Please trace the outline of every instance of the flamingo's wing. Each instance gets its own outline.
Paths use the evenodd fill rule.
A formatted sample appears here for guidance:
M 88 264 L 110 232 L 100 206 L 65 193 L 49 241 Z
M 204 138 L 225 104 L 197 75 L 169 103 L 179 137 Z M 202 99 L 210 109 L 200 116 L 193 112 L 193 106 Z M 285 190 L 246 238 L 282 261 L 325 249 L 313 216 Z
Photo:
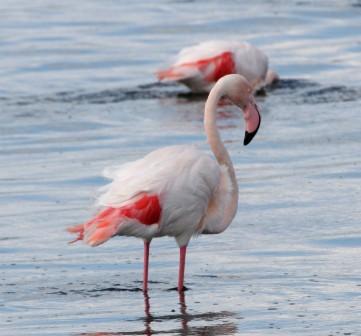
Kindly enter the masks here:
M 177 183 L 182 182 L 184 189 L 202 182 L 213 185 L 212 176 L 219 177 L 217 172 L 218 166 L 212 159 L 194 146 L 169 146 L 153 151 L 141 159 L 110 169 L 104 171 L 105 176 L 112 179 L 111 183 L 100 189 L 101 194 L 98 198 L 97 204 L 100 206 L 107 206 L 118 207 L 126 205 L 130 199 L 142 192 L 161 195 L 165 193 L 174 192 L 174 187 Z M 207 172 L 211 176 L 205 181 L 202 180 L 204 173 L 207 177 Z M 208 170 L 204 169 L 207 164 L 211 166 Z
M 159 80 L 163 80 L 182 81 L 186 83 L 190 80 L 199 77 L 198 81 L 204 80 L 206 84 L 214 82 L 223 76 L 229 74 L 234 73 L 235 69 L 235 65 L 233 57 L 233 51 L 234 47 L 232 43 L 225 43 L 221 41 L 210 41 L 195 46 L 182 49 L 179 54 L 178 54 L 174 63 L 169 69 L 159 71 L 157 74 Z
M 160 71 L 158 73 L 158 79 L 163 80 L 172 80 L 176 81 L 187 80 L 194 77 L 199 76 L 204 80 L 208 82 L 215 82 L 220 78 L 228 74 L 234 73 L 235 69 L 235 63 L 233 59 L 233 55 L 231 52 L 227 51 L 211 57 L 196 60 L 196 61 L 186 63 L 182 63 L 174 66 L 166 70 Z

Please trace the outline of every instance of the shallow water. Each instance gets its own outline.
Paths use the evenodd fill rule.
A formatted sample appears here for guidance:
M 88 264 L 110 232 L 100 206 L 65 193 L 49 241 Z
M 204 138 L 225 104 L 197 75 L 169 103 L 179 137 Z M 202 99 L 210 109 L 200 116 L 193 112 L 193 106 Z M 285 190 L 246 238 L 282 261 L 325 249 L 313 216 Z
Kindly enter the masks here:
M 361 135 L 360 111 L 361 91 L 361 3 L 357 1 L 271 1 L 240 2 L 194 1 L 161 1 L 157 4 L 119 1 L 2 1 L 0 13 L 0 223 L 0 335 L 361 335 L 361 265 L 360 147 Z M 263 125 L 250 147 L 242 148 L 243 125 L 236 108 L 222 107 L 219 123 L 236 167 L 240 185 L 239 211 L 232 225 L 222 235 L 200 237 L 192 241 L 189 247 L 186 281 L 188 289 L 183 296 L 168 290 L 176 285 L 178 252 L 175 242 L 166 237 L 152 243 L 149 298 L 141 293 L 142 242 L 129 238 L 116 238 L 94 250 L 82 244 L 69 246 L 65 228 L 90 217 L 97 189 L 106 182 L 101 176 L 102 167 L 135 159 L 160 146 L 183 143 L 196 143 L 205 148 L 202 121 L 204 97 L 191 95 L 181 86 L 156 84 L 153 75 L 179 48 L 207 39 L 224 37 L 247 40 L 263 49 L 270 57 L 271 65 L 283 79 L 257 99 L 262 107 Z

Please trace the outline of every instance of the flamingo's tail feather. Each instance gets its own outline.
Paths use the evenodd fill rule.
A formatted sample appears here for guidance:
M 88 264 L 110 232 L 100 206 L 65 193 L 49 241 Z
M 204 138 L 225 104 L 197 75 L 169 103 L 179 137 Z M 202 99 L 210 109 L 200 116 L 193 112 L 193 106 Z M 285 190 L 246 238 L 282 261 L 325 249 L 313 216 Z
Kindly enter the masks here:
M 83 240 L 84 232 L 84 224 L 81 224 L 67 228 L 67 231 L 70 233 L 78 234 L 78 236 L 73 240 L 68 243 L 71 244 L 72 244 L 80 240 Z
M 176 81 L 182 79 L 187 75 L 180 70 L 181 69 L 173 68 L 168 68 L 170 69 L 161 70 L 156 73 L 157 77 L 160 81 L 167 80 Z
M 149 195 L 145 193 L 140 193 L 134 200 L 133 202 L 125 206 L 117 208 L 109 207 L 102 210 L 92 219 L 87 223 L 74 226 L 67 229 L 68 232 L 77 234 L 78 235 L 71 243 L 81 240 L 92 246 L 97 246 L 103 243 L 120 232 L 122 224 L 126 221 L 131 219 L 135 221 L 135 223 L 146 225 L 151 225 L 159 222 L 161 214 L 161 208 L 159 199 L 157 195 Z
M 78 234 L 78 236 L 72 241 L 69 243 L 74 243 L 80 240 L 84 240 L 88 244 L 92 246 L 96 246 L 101 244 L 116 234 L 120 223 L 121 223 L 122 216 L 119 216 L 120 214 L 119 208 L 106 208 L 98 214 L 93 219 L 86 223 L 74 226 L 67 229 L 68 232 Z
M 103 227 L 99 227 L 99 226 L 89 235 L 87 235 L 86 240 L 85 240 L 88 245 L 93 246 L 97 246 L 103 243 L 115 235 L 119 226 L 119 222 L 103 222 Z

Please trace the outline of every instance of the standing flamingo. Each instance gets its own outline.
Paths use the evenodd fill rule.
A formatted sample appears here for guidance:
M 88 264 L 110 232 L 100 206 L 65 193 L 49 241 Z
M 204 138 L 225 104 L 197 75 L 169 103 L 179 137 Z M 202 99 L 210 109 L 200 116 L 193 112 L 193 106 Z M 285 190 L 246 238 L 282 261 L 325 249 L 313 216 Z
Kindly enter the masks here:
M 143 289 L 146 293 L 148 286 L 148 266 L 150 242 L 154 237 L 171 236 L 175 238 L 180 248 L 178 291 L 183 291 L 186 250 L 192 235 L 221 233 L 228 227 L 236 213 L 238 202 L 238 187 L 234 169 L 228 153 L 220 137 L 216 124 L 216 111 L 219 100 L 225 96 L 242 109 L 245 122 L 245 132 L 244 145 L 248 144 L 256 134 L 260 125 L 261 119 L 258 109 L 252 94 L 252 87 L 242 75 L 229 75 L 220 79 L 210 92 L 205 107 L 204 122 L 207 138 L 215 159 L 193 146 L 170 146 L 153 151 L 143 158 L 123 165 L 113 170 L 106 171 L 105 175 L 114 180 L 105 188 L 97 203 L 104 208 L 95 217 L 86 223 L 68 228 L 69 232 L 79 234 L 74 241 L 81 240 L 92 246 L 100 245 L 115 235 L 134 236 L 144 239 L 144 266 Z
M 278 79 L 278 75 L 274 72 L 268 69 L 268 58 L 262 51 L 246 42 L 241 43 L 234 41 L 207 41 L 194 46 L 182 49 L 176 57 L 174 64 L 169 69 L 157 71 L 157 76 L 159 80 L 177 81 L 187 86 L 194 92 L 209 92 L 218 79 L 228 74 L 238 73 L 244 76 L 251 85 L 254 92 L 271 83 Z

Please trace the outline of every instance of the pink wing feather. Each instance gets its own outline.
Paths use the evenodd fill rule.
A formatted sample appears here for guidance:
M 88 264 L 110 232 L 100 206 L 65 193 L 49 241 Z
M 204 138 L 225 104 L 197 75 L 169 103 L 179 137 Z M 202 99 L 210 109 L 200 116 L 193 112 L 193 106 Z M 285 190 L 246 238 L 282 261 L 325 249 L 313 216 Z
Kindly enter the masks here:
M 197 72 L 201 74 L 206 81 L 211 82 L 215 82 L 220 78 L 228 74 L 231 74 L 235 72 L 235 64 L 232 52 L 227 51 L 213 57 L 206 58 L 191 62 L 182 63 L 165 70 L 159 71 L 157 74 L 159 80 L 165 80 L 163 79 L 174 80 L 178 80 L 183 79 L 189 77 L 191 73 Z
M 158 195 L 151 195 L 143 192 L 142 194 L 138 195 L 134 201 L 122 207 L 117 208 L 113 207 L 108 207 L 99 212 L 95 217 L 86 223 L 78 225 L 68 228 L 68 232 L 78 234 L 78 237 L 70 243 L 80 240 L 85 240 L 86 243 L 92 246 L 100 245 L 118 233 L 118 232 L 123 220 L 128 219 L 134 219 L 139 223 L 145 225 L 158 224 L 161 216 L 161 207 Z

